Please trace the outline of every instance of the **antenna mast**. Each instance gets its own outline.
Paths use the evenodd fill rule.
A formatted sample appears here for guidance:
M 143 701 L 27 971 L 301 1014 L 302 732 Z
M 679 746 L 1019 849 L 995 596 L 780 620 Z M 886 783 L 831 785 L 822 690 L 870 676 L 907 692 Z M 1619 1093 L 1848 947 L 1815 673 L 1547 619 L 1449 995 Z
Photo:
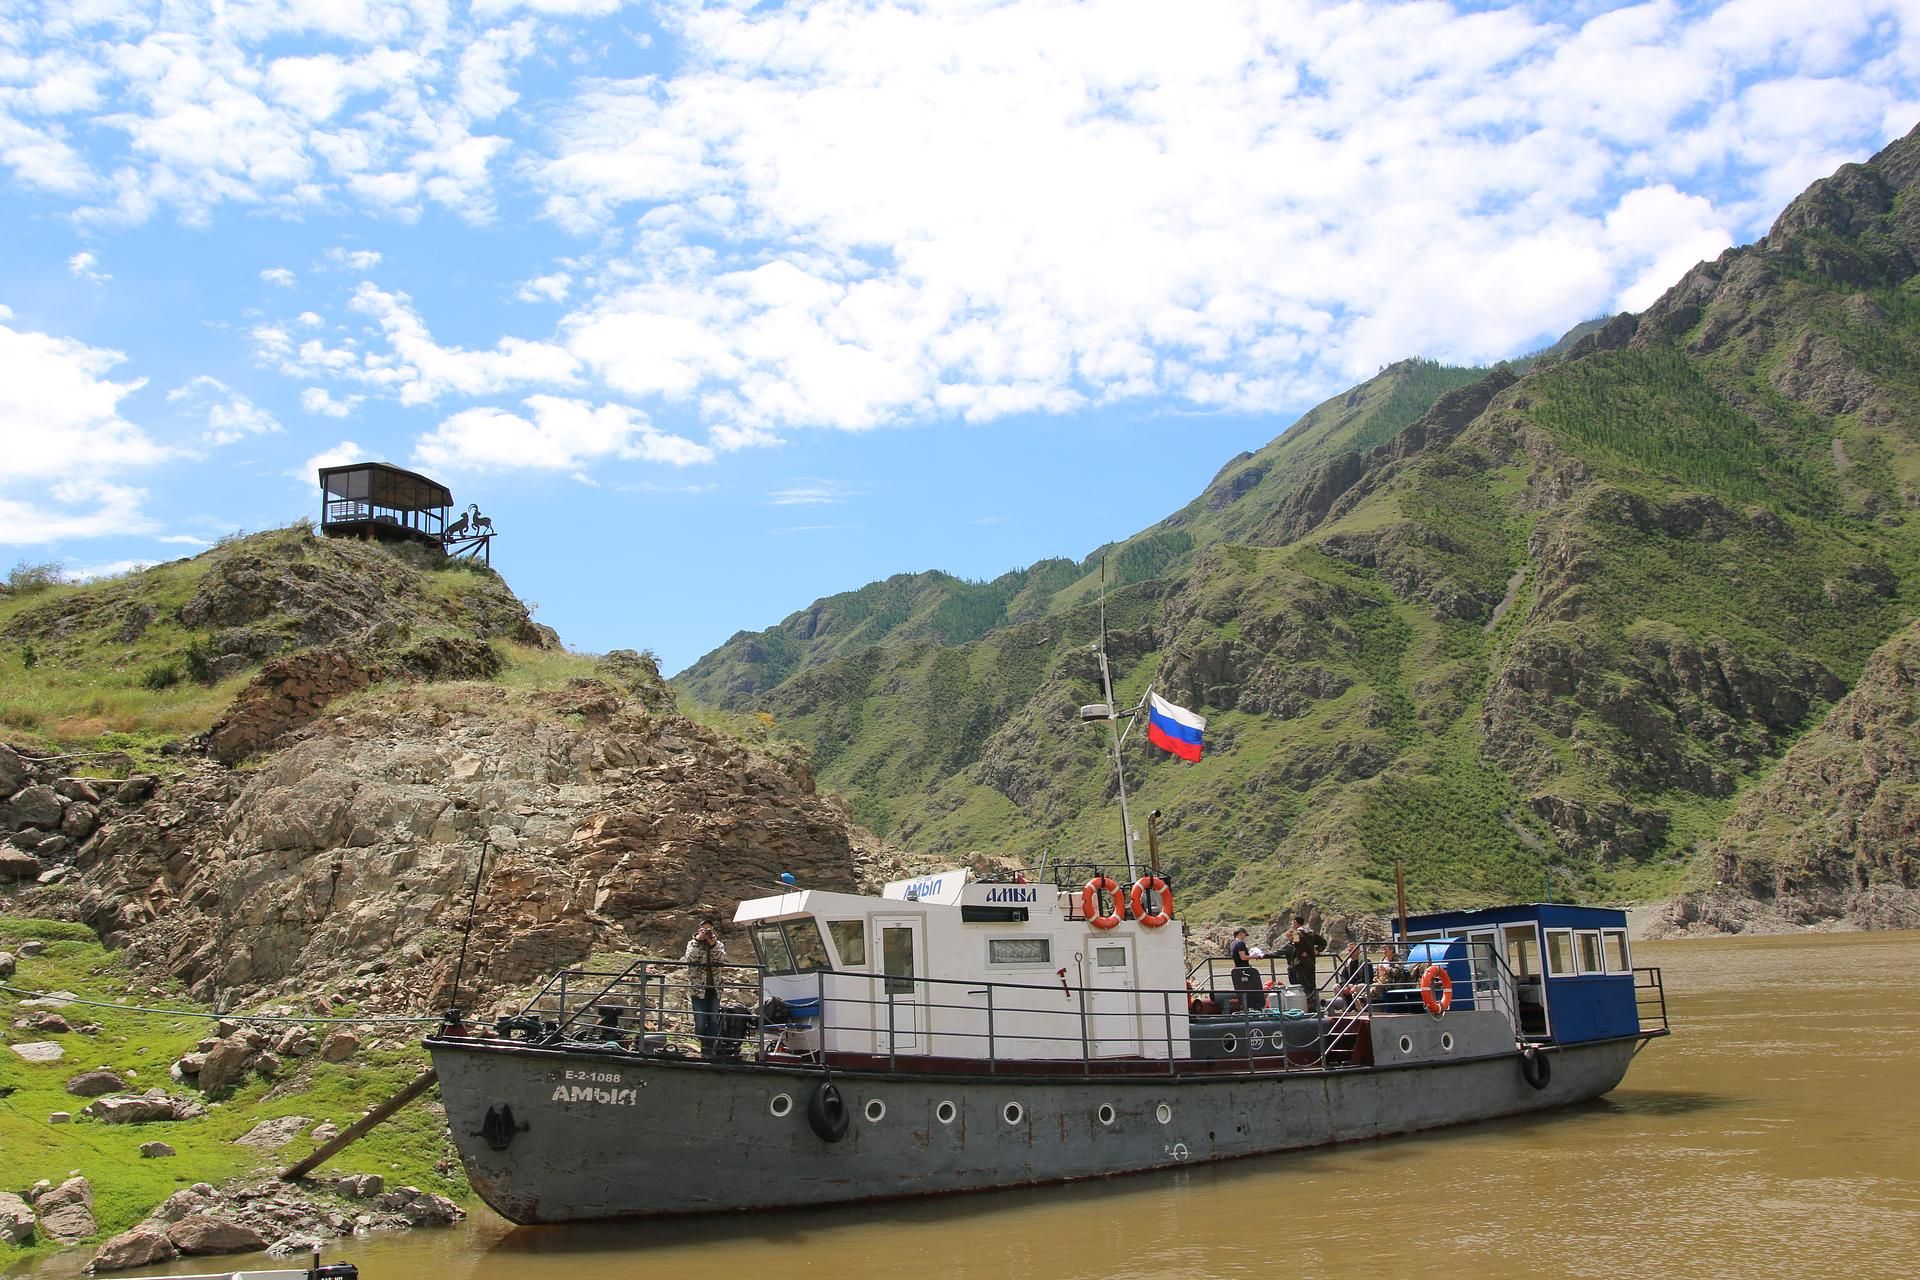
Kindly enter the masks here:
M 1099 602 L 1099 639 L 1095 647 L 1101 674 L 1110 730 L 1111 746 L 1115 766 L 1123 828 L 1123 842 L 1129 882 L 1136 877 L 1136 869 L 1133 852 L 1134 832 L 1131 826 L 1125 782 L 1118 711 L 1115 702 L 1106 648 L 1106 633 L 1104 603 L 1106 584 L 1105 555 L 1101 563 L 1101 578 Z

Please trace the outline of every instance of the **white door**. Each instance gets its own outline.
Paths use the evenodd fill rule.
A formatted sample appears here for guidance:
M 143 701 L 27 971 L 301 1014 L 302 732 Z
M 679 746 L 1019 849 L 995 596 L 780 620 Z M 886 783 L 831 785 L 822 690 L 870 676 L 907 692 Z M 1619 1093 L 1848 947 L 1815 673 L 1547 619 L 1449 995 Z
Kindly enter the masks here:
M 1497 966 L 1494 959 L 1498 944 L 1496 932 L 1490 931 L 1466 933 L 1474 997 L 1473 1008 L 1480 1010 L 1496 1007 L 1496 1000 L 1510 1010 L 1513 1006 L 1513 993 L 1509 990 L 1499 990 L 1496 981 Z M 1456 993 L 1456 999 L 1467 993 Z
M 876 1054 L 924 1053 L 922 1034 L 926 1029 L 927 984 L 923 981 L 924 951 L 922 921 L 919 917 L 877 917 L 873 919 L 880 963 L 874 983 L 873 1019 Z
M 1138 1000 L 1134 966 L 1133 942 L 1131 938 L 1093 935 L 1088 940 L 1089 976 L 1087 999 L 1087 1035 L 1091 1056 L 1106 1057 L 1137 1055 L 1141 1052 Z

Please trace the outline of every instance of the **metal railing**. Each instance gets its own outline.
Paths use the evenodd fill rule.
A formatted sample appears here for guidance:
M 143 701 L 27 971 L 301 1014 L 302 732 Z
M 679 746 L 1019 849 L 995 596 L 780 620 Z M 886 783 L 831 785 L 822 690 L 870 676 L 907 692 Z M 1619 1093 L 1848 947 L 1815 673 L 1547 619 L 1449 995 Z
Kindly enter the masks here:
M 1670 1034 L 1670 1028 L 1662 974 L 1658 967 L 1633 968 L 1635 1007 L 1640 1034 L 1649 1036 Z
M 711 1004 L 690 985 L 687 963 L 646 958 L 620 970 L 572 969 L 557 974 L 515 1014 L 497 1020 L 495 1034 L 536 1043 L 619 1052 L 686 1055 L 798 1065 L 821 1061 L 899 1064 L 902 1058 L 964 1059 L 990 1074 L 1046 1068 L 1075 1072 L 1326 1071 L 1369 1065 L 1368 1025 L 1373 1016 L 1422 1012 L 1416 967 L 1403 965 L 1388 944 L 1372 944 L 1331 961 L 1311 997 L 1314 1010 L 1280 1007 L 1300 1000 L 1288 991 L 1275 998 L 1263 987 L 1239 1009 L 1223 1009 L 1215 992 L 1147 990 L 1057 981 L 1028 983 L 828 971 L 775 975 L 751 965 L 720 968 Z M 1497 956 L 1457 955 L 1440 962 L 1453 976 L 1452 1008 L 1501 1011 L 1511 1023 L 1510 984 Z

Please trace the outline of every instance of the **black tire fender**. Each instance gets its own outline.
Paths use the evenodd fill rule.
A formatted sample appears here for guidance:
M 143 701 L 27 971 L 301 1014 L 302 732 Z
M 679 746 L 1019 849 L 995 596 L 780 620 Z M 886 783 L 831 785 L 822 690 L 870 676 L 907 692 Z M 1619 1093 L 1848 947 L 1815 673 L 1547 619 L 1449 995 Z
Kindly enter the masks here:
M 808 1122 L 816 1135 L 826 1142 L 837 1143 L 845 1137 L 850 1125 L 850 1114 L 838 1089 L 830 1080 L 819 1085 L 810 1098 L 807 1107 Z
M 1530 1047 L 1522 1051 L 1521 1060 L 1521 1072 L 1527 1084 L 1537 1091 L 1546 1089 L 1551 1080 L 1552 1069 L 1549 1057 L 1539 1052 L 1537 1048 Z

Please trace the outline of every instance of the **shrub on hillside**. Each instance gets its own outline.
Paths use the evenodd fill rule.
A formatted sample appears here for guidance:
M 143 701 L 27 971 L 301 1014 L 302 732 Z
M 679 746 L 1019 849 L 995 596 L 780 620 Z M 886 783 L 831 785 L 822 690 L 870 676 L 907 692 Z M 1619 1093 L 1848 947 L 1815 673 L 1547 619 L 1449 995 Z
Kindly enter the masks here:
M 7 575 L 6 586 L 11 593 L 25 595 L 62 584 L 65 580 L 62 566 L 57 563 L 43 563 L 37 564 L 21 561 Z
M 210 642 L 196 639 L 188 644 L 183 657 L 187 677 L 202 685 L 212 685 L 218 678 L 216 667 L 217 654 Z
M 181 682 L 182 674 L 180 666 L 168 660 L 146 668 L 141 681 L 146 689 L 157 692 L 172 688 Z

